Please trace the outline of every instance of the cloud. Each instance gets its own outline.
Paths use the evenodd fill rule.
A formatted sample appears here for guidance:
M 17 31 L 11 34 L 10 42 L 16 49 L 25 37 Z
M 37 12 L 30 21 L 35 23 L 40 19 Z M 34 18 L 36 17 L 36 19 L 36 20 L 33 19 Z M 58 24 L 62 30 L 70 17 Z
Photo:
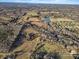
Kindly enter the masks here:
M 26 3 L 24 2 L 31 3 L 46 3 L 55 4 L 53 3 L 58 4 L 79 4 L 79 0 L 0 0 L 0 2 L 22 2 Z

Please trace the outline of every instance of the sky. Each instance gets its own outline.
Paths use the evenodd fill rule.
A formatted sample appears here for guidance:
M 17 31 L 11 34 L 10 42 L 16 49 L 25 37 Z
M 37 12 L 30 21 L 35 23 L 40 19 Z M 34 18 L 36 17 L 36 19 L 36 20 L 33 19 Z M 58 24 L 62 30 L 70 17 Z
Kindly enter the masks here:
M 41 3 L 54 4 L 79 4 L 79 0 L 0 0 L 0 2 L 13 2 L 26 3 Z

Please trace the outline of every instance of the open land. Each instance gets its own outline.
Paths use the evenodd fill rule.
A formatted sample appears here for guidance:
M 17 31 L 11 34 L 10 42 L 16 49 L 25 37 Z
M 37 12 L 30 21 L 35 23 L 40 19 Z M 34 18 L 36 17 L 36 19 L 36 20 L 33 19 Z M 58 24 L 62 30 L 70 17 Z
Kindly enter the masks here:
M 79 59 L 79 5 L 64 5 L 52 4 L 34 4 L 12 3 L 0 3 L 0 59 Z

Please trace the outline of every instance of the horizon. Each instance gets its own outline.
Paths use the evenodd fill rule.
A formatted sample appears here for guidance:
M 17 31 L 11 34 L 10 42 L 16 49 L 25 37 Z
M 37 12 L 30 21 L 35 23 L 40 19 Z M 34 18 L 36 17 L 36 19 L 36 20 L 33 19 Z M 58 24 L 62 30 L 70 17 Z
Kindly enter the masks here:
M 79 5 L 79 0 L 49 0 L 51 1 L 47 0 L 12 0 L 14 1 L 10 0 L 5 1 L 7 0 L 0 0 L 0 3 L 26 3 L 39 4 L 68 4 L 75 5 Z M 62 1 L 62 2 L 61 3 L 61 1 Z

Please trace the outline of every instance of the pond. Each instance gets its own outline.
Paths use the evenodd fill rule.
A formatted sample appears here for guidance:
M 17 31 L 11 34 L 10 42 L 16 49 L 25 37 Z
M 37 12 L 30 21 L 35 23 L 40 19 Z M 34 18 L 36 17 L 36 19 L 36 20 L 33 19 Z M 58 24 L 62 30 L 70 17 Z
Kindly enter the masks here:
M 50 17 L 51 16 L 45 16 L 43 20 L 43 22 L 47 23 L 47 24 L 51 22 Z

